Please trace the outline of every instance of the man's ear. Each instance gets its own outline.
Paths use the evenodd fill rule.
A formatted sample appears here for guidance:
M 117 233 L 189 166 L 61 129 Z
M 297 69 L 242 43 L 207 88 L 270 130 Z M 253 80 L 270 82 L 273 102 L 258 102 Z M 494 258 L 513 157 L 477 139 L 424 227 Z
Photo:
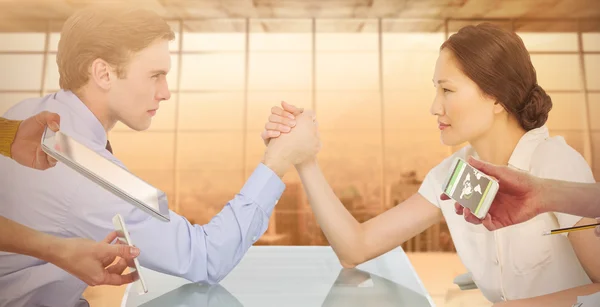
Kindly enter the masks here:
M 105 90 L 109 90 L 111 87 L 111 81 L 115 78 L 114 73 L 111 66 L 107 62 L 102 59 L 98 58 L 92 62 L 90 69 L 91 79 L 96 85 Z

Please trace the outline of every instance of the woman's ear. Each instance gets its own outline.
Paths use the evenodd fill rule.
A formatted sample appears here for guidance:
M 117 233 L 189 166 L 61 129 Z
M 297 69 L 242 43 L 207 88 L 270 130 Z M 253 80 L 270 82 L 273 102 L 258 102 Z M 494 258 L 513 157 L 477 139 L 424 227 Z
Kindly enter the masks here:
M 498 101 L 497 100 L 494 104 L 493 111 L 494 109 L 494 114 L 501 114 L 502 112 L 506 112 L 506 111 L 503 105 Z

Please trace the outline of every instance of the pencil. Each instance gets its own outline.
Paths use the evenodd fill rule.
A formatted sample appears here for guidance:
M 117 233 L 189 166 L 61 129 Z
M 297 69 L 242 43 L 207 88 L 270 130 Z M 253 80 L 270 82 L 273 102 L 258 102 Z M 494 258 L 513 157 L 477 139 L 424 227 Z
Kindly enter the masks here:
M 595 224 L 585 225 L 574 227 L 565 228 L 552 230 L 547 232 L 543 233 L 543 235 L 550 235 L 564 233 L 575 231 L 590 229 L 600 226 L 600 222 Z

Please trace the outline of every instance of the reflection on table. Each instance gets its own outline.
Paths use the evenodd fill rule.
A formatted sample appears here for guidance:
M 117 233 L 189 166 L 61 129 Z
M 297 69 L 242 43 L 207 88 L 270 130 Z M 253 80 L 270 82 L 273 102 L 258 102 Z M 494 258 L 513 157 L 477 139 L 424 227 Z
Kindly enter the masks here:
M 355 269 L 343 269 L 330 247 L 290 247 L 258 246 L 252 248 L 234 271 L 218 285 L 208 285 L 192 283 L 183 279 L 149 270 L 143 271 L 150 293 L 139 296 L 130 286 L 123 300 L 123 307 L 138 306 L 150 307 L 167 306 L 232 307 L 243 306 L 247 307 L 260 306 L 325 306 L 329 307 L 388 306 L 434 306 L 432 299 L 426 292 L 403 251 L 399 248 L 361 265 Z

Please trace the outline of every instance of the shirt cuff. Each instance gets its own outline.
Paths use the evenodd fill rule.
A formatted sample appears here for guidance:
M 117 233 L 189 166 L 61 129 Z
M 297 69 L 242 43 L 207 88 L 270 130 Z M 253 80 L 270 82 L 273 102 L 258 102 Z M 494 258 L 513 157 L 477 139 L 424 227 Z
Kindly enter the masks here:
M 282 180 L 269 168 L 265 165 L 261 163 L 256 168 L 241 190 L 240 194 L 250 199 L 254 202 L 268 215 L 270 215 L 275 205 L 284 191 L 286 187 Z
M 14 120 L 8 120 L 0 117 L 0 154 L 12 159 L 11 146 L 16 136 L 17 131 L 22 121 Z

